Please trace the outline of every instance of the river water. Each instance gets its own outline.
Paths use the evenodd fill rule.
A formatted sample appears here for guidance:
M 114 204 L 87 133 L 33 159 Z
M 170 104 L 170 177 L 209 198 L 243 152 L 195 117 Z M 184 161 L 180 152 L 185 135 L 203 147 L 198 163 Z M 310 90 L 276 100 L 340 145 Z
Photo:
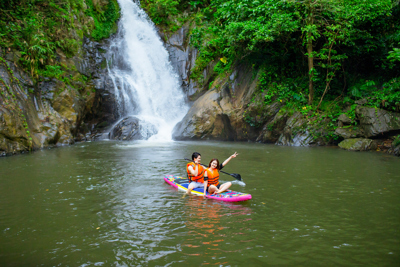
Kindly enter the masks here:
M 93 143 L 82 143 L 71 146 L 0 159 L 0 266 L 189 266 L 211 265 L 224 266 L 257 266 L 266 265 L 299 266 L 398 266 L 400 258 L 400 158 L 378 153 L 352 153 L 333 148 L 282 147 L 250 143 L 208 142 L 173 142 L 167 143 L 102 141 Z M 180 159 L 191 156 L 192 151 L 200 151 L 205 165 L 213 156 L 223 160 L 235 151 L 240 154 L 225 167 L 226 172 L 240 173 L 246 185 L 234 183 L 231 189 L 252 194 L 252 200 L 239 203 L 225 203 L 194 196 L 182 198 L 182 193 L 163 182 L 163 176 L 169 174 L 184 175 L 186 162 Z M 230 176 L 222 175 L 221 180 L 232 181 Z

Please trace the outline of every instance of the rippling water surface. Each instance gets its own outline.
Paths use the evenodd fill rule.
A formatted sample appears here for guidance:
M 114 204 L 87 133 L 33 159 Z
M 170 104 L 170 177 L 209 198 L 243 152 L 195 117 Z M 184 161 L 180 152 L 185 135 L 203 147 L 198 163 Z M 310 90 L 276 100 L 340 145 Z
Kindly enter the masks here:
M 377 153 L 352 153 L 333 148 L 298 148 L 246 143 L 204 142 L 134 143 L 105 142 L 83 143 L 68 147 L 41 151 L 31 154 L 0 159 L 0 266 L 195 266 L 206 265 L 229 266 L 254 266 L 269 265 L 292 266 L 398 266 L 400 261 L 400 158 Z M 184 175 L 186 162 L 180 159 L 191 156 L 193 150 L 202 153 L 203 163 L 207 164 L 211 158 L 218 157 L 221 161 L 237 150 L 239 156 L 228 164 L 224 171 L 242 174 L 245 185 L 233 184 L 232 189 L 252 194 L 253 200 L 240 203 L 229 203 L 207 200 L 194 196 L 182 198 L 182 194 L 162 181 L 165 174 Z M 225 175 L 220 178 L 225 181 L 233 181 Z

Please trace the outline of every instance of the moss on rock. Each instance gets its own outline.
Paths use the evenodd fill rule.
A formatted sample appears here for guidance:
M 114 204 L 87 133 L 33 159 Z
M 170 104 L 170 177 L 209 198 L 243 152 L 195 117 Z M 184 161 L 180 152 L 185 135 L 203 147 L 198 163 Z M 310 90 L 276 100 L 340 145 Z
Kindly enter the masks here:
M 377 144 L 371 139 L 358 138 L 355 138 L 351 139 L 346 139 L 339 143 L 339 147 L 343 149 L 355 151 L 364 151 L 373 150 L 377 148 Z

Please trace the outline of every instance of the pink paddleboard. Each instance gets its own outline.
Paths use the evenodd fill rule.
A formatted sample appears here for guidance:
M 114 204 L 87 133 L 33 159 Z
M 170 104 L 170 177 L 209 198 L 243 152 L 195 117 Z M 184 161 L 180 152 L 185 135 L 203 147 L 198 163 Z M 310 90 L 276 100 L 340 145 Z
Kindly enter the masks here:
M 253 197 L 249 194 L 244 193 L 228 190 L 222 193 L 210 195 L 207 192 L 206 197 L 212 199 L 213 199 L 230 202 L 234 202 L 250 200 Z M 178 189 L 179 190 L 183 191 L 187 191 L 187 188 L 189 184 L 189 182 L 187 178 L 180 177 L 178 176 L 168 175 L 164 177 L 165 182 Z M 192 189 L 192 194 L 202 196 L 204 195 L 204 189 L 202 188 L 197 188 L 193 190 Z

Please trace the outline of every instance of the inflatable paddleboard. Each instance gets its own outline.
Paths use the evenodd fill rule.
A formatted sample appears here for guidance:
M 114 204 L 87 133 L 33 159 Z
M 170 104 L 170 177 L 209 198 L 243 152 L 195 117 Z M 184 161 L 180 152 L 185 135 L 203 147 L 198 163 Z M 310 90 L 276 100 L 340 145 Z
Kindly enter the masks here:
M 253 197 L 249 194 L 244 193 L 228 190 L 227 191 L 217 194 L 210 195 L 206 192 L 206 197 L 212 199 L 213 199 L 230 202 L 234 202 L 250 200 Z M 189 182 L 187 178 L 180 177 L 178 176 L 168 175 L 164 177 L 165 182 L 176 188 L 181 191 L 187 191 L 188 186 Z M 195 195 L 204 196 L 204 188 L 195 188 L 191 193 Z

